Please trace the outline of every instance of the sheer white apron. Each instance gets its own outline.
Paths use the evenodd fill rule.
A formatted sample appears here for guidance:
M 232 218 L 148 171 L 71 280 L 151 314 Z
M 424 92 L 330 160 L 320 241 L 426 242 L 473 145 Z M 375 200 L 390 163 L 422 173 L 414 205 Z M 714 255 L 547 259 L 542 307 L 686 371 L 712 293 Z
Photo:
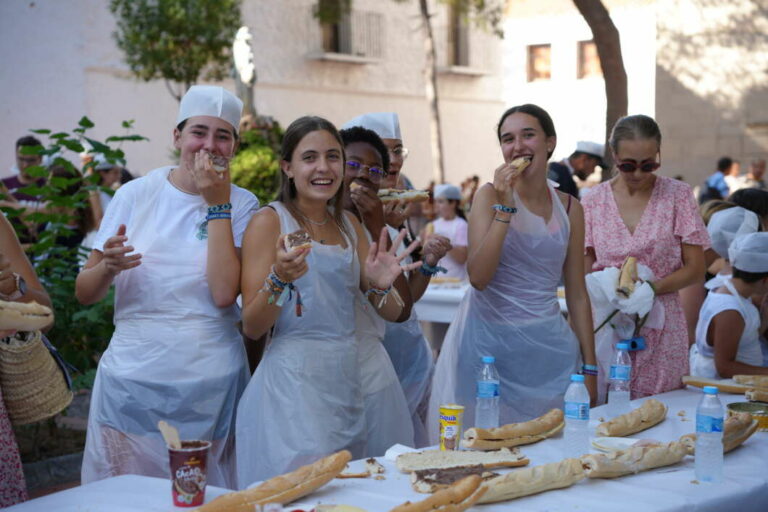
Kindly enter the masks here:
M 234 423 L 237 401 L 248 380 L 248 368 L 241 336 L 236 326 L 238 314 L 235 306 L 221 309 L 222 318 L 214 318 L 201 314 L 196 304 L 212 302 L 206 279 L 207 245 L 179 232 L 178 238 L 156 235 L 161 220 L 153 215 L 155 205 L 170 168 L 161 168 L 145 176 L 145 201 L 138 205 L 128 228 L 129 241 L 142 256 L 142 265 L 116 276 L 116 305 L 122 288 L 138 286 L 147 299 L 145 313 L 136 318 L 122 318 L 116 307 L 116 328 L 109 346 L 100 360 L 91 400 L 87 437 L 81 476 L 83 483 L 123 474 L 136 474 L 160 477 L 169 477 L 169 464 L 167 448 L 157 428 L 157 422 L 164 419 L 178 428 L 182 439 L 200 439 L 213 441 L 208 463 L 208 483 L 231 488 L 234 484 Z
M 342 449 L 350 450 L 355 460 L 366 454 L 366 420 L 358 358 L 358 345 L 355 335 L 355 301 L 360 297 L 359 284 L 360 269 L 354 240 L 347 240 L 347 248 L 324 245 L 314 242 L 306 260 L 310 271 L 295 282 L 300 290 L 303 302 L 303 316 L 297 317 L 295 309 L 295 297 L 284 305 L 275 325 L 272 340 L 241 399 L 237 414 L 238 488 L 244 488 L 256 481 L 267 479 L 309 463 Z M 271 203 L 280 217 L 282 234 L 299 230 L 299 225 L 281 203 Z M 354 228 L 346 222 L 348 232 L 354 233 Z

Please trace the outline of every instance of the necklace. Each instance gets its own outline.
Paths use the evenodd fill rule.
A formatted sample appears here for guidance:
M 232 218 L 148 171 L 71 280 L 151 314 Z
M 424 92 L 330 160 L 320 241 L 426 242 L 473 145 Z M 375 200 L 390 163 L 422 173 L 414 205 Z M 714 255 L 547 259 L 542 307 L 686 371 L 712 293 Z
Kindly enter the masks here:
M 177 175 L 173 172 L 179 168 L 174 168 L 169 172 L 168 177 L 168 181 L 170 182 L 173 187 L 182 192 L 191 195 L 199 195 L 199 194 L 192 192 L 188 191 L 178 184 L 174 183 L 173 176 Z
M 298 212 L 301 217 L 308 222 L 313 225 L 318 226 L 325 226 L 330 218 L 327 211 L 326 212 L 324 220 L 319 222 L 311 219 L 305 215 L 299 210 L 297 209 Z

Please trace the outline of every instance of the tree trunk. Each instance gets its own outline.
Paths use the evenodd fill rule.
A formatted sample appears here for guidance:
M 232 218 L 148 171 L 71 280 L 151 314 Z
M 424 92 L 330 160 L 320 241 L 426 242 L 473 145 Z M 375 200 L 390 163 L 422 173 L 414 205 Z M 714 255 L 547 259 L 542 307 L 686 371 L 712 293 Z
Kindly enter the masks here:
M 436 68 L 437 68 L 436 52 L 429 10 L 428 0 L 419 0 L 420 12 L 423 24 L 425 58 L 424 73 L 426 97 L 430 107 L 430 129 L 431 149 L 433 165 L 432 174 L 436 184 L 445 183 L 445 176 L 442 157 L 443 153 L 438 97 Z
M 591 29 L 603 72 L 606 94 L 606 127 L 605 136 L 606 144 L 605 161 L 608 168 L 604 170 L 603 179 L 606 179 L 612 166 L 612 155 L 608 148 L 607 142 L 610 136 L 610 131 L 617 120 L 627 114 L 628 102 L 627 77 L 623 62 L 619 33 L 608 12 L 601 0 L 573 0 L 577 8 Z

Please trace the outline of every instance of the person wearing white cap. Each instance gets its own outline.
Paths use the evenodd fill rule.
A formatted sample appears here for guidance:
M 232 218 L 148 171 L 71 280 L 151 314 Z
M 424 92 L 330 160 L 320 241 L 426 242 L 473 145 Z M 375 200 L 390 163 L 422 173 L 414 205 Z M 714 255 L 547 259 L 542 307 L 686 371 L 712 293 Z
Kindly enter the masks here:
M 101 300 L 114 282 L 115 288 L 115 332 L 100 361 L 93 390 L 81 479 L 85 483 L 126 473 L 168 478 L 169 466 L 167 449 L 156 424 L 164 419 L 178 427 L 181 438 L 212 441 L 208 462 L 208 484 L 234 488 L 234 433 L 236 405 L 249 377 L 244 346 L 237 325 L 241 317 L 235 302 L 241 284 L 239 251 L 246 226 L 259 204 L 254 194 L 231 184 L 228 163 L 236 148 L 242 102 L 220 86 L 192 86 L 182 99 L 173 135 L 174 147 L 180 151 L 180 164 L 158 168 L 120 188 L 108 206 L 89 258 L 76 281 L 76 296 L 83 305 Z
M 747 234 L 757 232 L 759 228 L 759 219 L 755 213 L 746 209 L 737 206 L 714 213 L 710 219 L 707 229 L 711 239 L 712 249 L 724 261 L 724 265 L 714 277 L 705 283 L 706 289 L 710 290 L 718 288 L 723 285 L 723 281 L 731 276 L 731 267 L 728 257 L 728 249 L 735 238 Z
M 710 291 L 702 307 L 696 329 L 696 343 L 690 348 L 691 375 L 715 379 L 732 377 L 737 374 L 753 374 L 768 375 L 768 368 L 764 366 L 760 340 L 761 317 L 755 302 L 759 304 L 765 301 L 768 293 L 768 233 L 761 232 L 736 236 L 728 250 L 728 256 L 733 269 L 733 276 L 722 279 L 722 286 Z
M 463 281 L 467 279 L 466 265 L 467 255 L 467 223 L 464 213 L 460 207 L 461 193 L 459 188 L 450 184 L 440 184 L 435 187 L 434 194 L 435 210 L 437 218 L 431 223 L 432 229 L 434 234 L 448 238 L 453 248 L 439 261 L 438 265 L 446 269 L 445 277 L 456 278 Z M 429 224 L 425 231 L 430 232 Z
M 581 184 L 592 174 L 598 165 L 604 167 L 603 159 L 604 151 L 604 145 L 595 142 L 585 141 L 579 141 L 574 152 L 568 158 L 564 159 L 560 162 L 550 162 L 548 169 L 548 177 L 559 184 L 559 190 L 566 193 L 570 194 L 576 198 L 580 197 Z M 576 176 L 580 181 L 578 185 L 572 176 Z

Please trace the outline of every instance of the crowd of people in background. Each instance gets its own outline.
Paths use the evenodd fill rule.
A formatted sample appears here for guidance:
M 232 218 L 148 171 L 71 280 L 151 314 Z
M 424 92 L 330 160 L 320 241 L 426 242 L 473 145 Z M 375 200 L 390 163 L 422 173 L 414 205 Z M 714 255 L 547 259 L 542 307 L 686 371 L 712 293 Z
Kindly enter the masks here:
M 44 160 L 24 149 L 42 144 L 30 135 L 17 140 L 13 176 L 2 180 L 0 207 L 22 214 L 0 219 L 0 299 L 51 303 L 24 252 L 48 228 L 27 219 L 34 212 L 60 213 L 68 220 L 54 243 L 91 250 L 76 279 L 76 297 L 83 305 L 98 302 L 115 286 L 115 332 L 99 363 L 92 395 L 82 474 L 83 483 L 127 473 L 166 477 L 169 463 L 157 421 L 173 420 L 184 438 L 212 441 L 207 475 L 210 484 L 238 489 L 347 448 L 355 458 L 378 456 L 395 443 L 421 447 L 437 442 L 437 408 L 444 403 L 464 404 L 466 426 L 472 426 L 475 377 L 483 356 L 494 355 L 501 380 L 500 423 L 526 421 L 561 405 L 571 374 L 583 372 L 593 405 L 599 401 L 595 327 L 585 276 L 635 258 L 651 272 L 638 287 L 662 312 L 660 323 L 641 328 L 646 347 L 632 351 L 631 396 L 636 398 L 677 389 L 686 373 L 725 379 L 737 373 L 768 374 L 768 201 L 764 159 L 754 159 L 743 176 L 737 161 L 724 156 L 696 193 L 687 183 L 660 174 L 662 133 L 654 119 L 640 114 L 619 119 L 609 139 L 610 170 L 603 145 L 581 140 L 567 159 L 550 162 L 558 143 L 555 123 L 543 108 L 526 103 L 504 111 L 495 132 L 500 152 L 491 183 L 472 175 L 459 185 L 431 182 L 427 202 L 382 204 L 380 188 L 414 188 L 403 171 L 408 153 L 396 113 L 366 112 L 337 128 L 323 117 L 301 117 L 289 125 L 282 141 L 279 194 L 271 203 L 232 183 L 228 169 L 215 170 L 213 158 L 232 159 L 240 139 L 242 101 L 219 86 L 193 86 L 182 99 L 176 121 L 169 129 L 180 160 L 132 181 L 124 167 L 99 155 L 85 154 L 79 165 L 95 176 L 85 181 L 78 167 Z M 436 281 L 470 284 L 440 346 L 430 346 L 412 307 Z M 12 430 L 0 400 L 0 476 L 5 486 L 4 504 L 23 500 L 25 492 Z M 44 200 L 24 187 L 42 187 L 54 178 L 76 178 L 61 193 L 69 196 L 90 185 L 87 203 L 65 208 Z M 267 344 L 255 371 L 249 366 L 244 339 Z M 309 239 L 295 250 L 287 240 L 300 229 Z M 568 318 L 560 312 L 557 287 L 563 285 Z M 512 163 L 522 157 L 530 163 L 520 174 Z M 594 180 L 599 167 L 609 179 Z

